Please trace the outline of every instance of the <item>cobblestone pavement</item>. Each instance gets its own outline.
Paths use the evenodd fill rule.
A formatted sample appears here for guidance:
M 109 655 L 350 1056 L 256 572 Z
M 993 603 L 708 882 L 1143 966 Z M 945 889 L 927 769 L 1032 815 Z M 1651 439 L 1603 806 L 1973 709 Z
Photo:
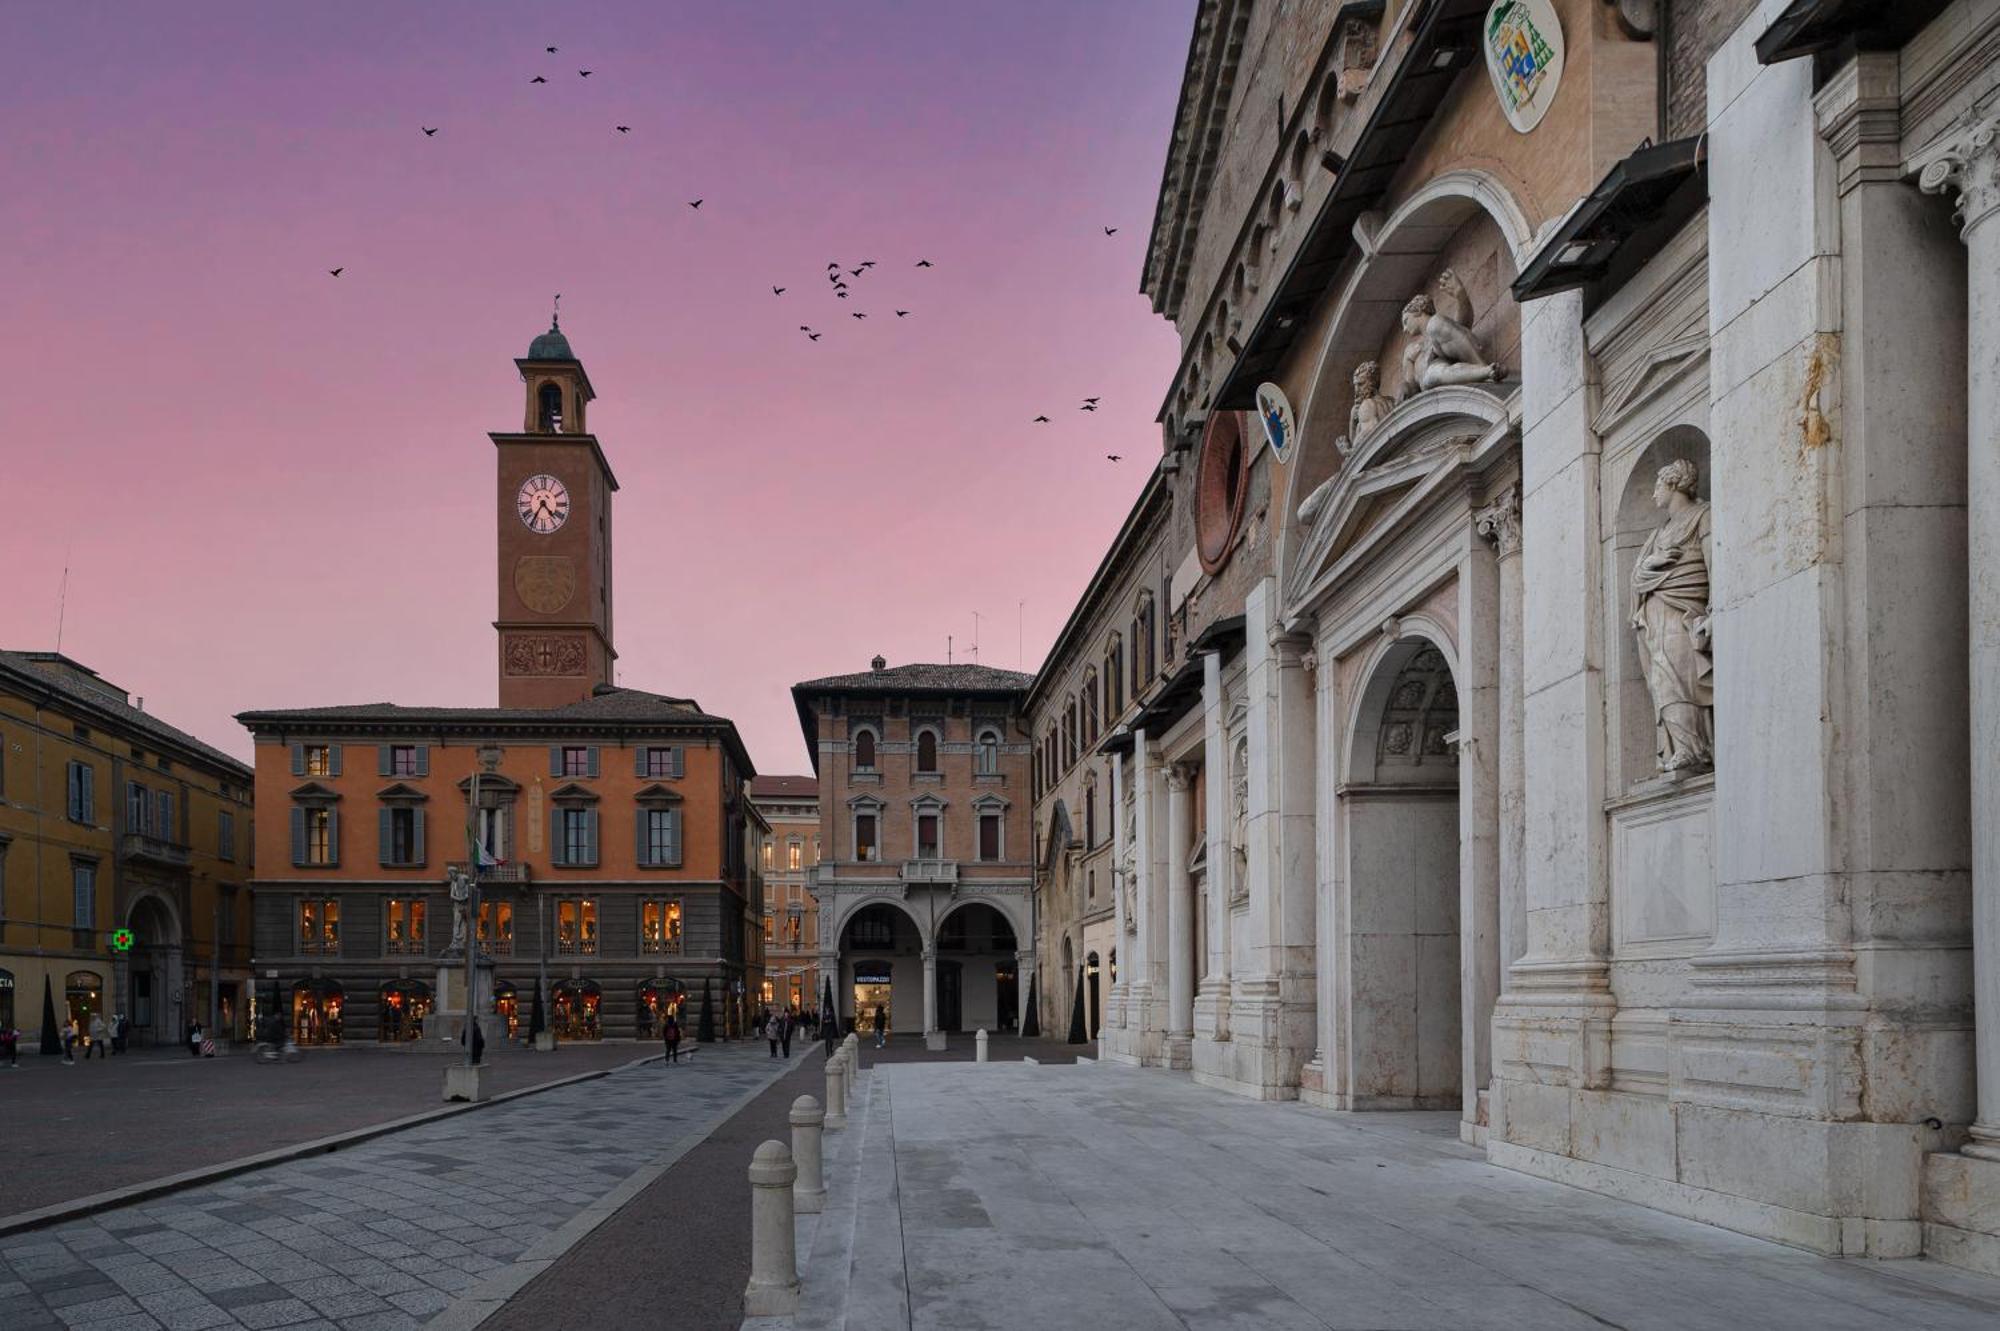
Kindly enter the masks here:
M 308 1052 L 297 1064 L 260 1064 L 244 1049 L 213 1059 L 194 1059 L 177 1050 L 146 1051 L 64 1067 L 59 1058 L 23 1054 L 18 1072 L 0 1068 L 0 1103 L 6 1104 L 6 1126 L 0 1134 L 0 1215 L 11 1215 L 442 1107 L 443 1066 L 458 1055 L 407 1052 L 362 1045 Z M 489 1053 L 489 1087 L 494 1095 L 622 1064 L 659 1052 L 652 1042 L 574 1042 L 545 1055 L 505 1046 Z
M 768 1059 L 761 1045 L 704 1046 L 693 1059 L 671 1067 L 653 1063 L 368 1141 L 337 1153 L 295 1161 L 51 1229 L 0 1239 L 0 1328 L 10 1331 L 70 1327 L 99 1331 L 197 1331 L 209 1327 L 307 1328 L 311 1331 L 388 1331 L 419 1326 L 491 1275 L 519 1262 L 532 1248 L 549 1257 L 568 1244 L 550 1236 L 632 1177 L 673 1155 L 793 1065 Z

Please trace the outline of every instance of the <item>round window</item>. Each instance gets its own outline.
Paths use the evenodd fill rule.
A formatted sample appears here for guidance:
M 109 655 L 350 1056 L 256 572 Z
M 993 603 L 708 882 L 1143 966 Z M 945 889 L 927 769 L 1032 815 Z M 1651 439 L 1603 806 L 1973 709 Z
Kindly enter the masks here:
M 1209 418 L 1197 468 L 1196 516 L 1198 551 L 1204 571 L 1213 574 L 1225 563 L 1241 523 L 1246 493 L 1249 487 L 1248 454 L 1241 412 L 1217 412 Z

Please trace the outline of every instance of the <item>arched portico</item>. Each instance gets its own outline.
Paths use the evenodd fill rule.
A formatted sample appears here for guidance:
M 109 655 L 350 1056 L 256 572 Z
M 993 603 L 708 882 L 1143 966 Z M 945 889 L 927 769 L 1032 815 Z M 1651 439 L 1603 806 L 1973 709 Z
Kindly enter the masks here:
M 185 935 L 178 910 L 171 900 L 155 890 L 145 889 L 136 894 L 127 909 L 125 927 L 132 931 L 133 947 L 118 961 L 120 991 L 126 996 L 121 1011 L 129 1018 L 133 1035 L 140 1043 L 177 1043 L 182 1039 L 184 974 L 183 949 Z

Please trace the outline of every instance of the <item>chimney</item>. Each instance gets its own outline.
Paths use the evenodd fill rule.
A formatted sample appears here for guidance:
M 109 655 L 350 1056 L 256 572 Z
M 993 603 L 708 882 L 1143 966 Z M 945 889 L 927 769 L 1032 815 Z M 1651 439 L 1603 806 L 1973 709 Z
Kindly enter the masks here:
M 871 659 L 871 669 L 875 672 L 881 672 L 885 670 L 887 665 L 886 658 L 879 654 Z
M 142 712 L 144 711 L 144 697 L 142 695 L 135 697 L 134 704 L 135 710 Z

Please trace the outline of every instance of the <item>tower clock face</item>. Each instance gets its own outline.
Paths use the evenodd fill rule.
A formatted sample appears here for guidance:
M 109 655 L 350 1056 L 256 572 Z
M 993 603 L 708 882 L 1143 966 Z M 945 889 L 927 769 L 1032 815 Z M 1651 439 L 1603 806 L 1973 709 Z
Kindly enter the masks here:
M 522 521 L 531 530 L 540 534 L 552 534 L 566 522 L 570 509 L 570 496 L 562 482 L 549 474 L 536 474 L 522 483 L 517 496 L 517 510 Z

